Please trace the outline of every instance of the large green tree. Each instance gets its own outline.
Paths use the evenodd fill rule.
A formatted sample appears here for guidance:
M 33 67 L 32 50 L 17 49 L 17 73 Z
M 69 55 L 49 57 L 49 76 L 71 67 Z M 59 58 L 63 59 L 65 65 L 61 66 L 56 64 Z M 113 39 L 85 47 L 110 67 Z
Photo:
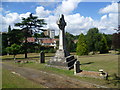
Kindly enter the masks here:
M 1 36 L 2 34 L 1 38 L 2 36 L 2 55 L 8 54 L 7 53 L 5 49 L 7 46 L 8 48 L 8 38 L 7 40 L 8 36 L 7 38 L 7 33 L 2 33 Z
M 116 33 L 114 33 L 113 36 L 112 41 L 113 49 L 118 50 L 116 49 L 120 49 L 120 32 Z
M 111 34 L 102 34 L 105 36 L 107 43 L 107 47 L 108 45 L 109 50 L 112 49 L 112 39 L 113 35 Z
M 114 49 L 119 51 L 120 54 L 120 25 L 118 25 L 118 29 L 115 29 L 117 32 L 113 34 L 112 43 Z
M 74 42 L 74 36 L 71 34 L 67 32 L 66 31 L 65 37 L 66 35 L 66 47 L 67 51 L 72 52 L 76 51 L 76 44 Z
M 100 42 L 100 51 L 101 55 L 103 53 L 108 53 L 108 48 L 106 39 L 104 35 L 103 34 Z
M 88 55 L 88 48 L 84 34 L 80 34 L 77 44 L 77 48 L 76 49 L 77 55 Z
M 8 31 L 9 32 L 11 32 L 11 26 L 9 24 Z
M 21 23 L 16 23 L 15 26 L 17 26 L 23 29 L 20 30 L 22 30 L 24 34 L 25 44 L 24 43 L 25 47 L 24 45 L 25 49 L 24 48 L 25 52 L 25 58 L 27 58 L 27 48 L 28 50 L 27 45 L 27 37 L 28 37 L 33 34 L 37 32 L 39 32 L 39 30 L 43 30 L 40 28 L 44 26 L 42 25 L 46 25 L 46 24 L 44 20 L 45 19 L 38 19 L 38 17 L 37 16 L 33 16 L 31 13 L 29 16 L 30 17 L 24 18 L 23 17 Z
M 19 29 L 14 29 L 10 31 L 7 33 L 8 43 L 9 41 L 9 46 L 10 46 L 15 43 L 16 44 L 20 45 L 23 41 L 24 37 L 23 39 L 23 34 L 21 30 Z
M 90 28 L 92 29 L 88 29 L 90 30 L 88 31 L 86 36 L 88 48 L 89 52 L 92 51 L 93 51 L 93 54 L 96 53 L 94 52 L 99 50 L 99 42 L 101 39 L 101 34 L 99 32 L 98 28 Z

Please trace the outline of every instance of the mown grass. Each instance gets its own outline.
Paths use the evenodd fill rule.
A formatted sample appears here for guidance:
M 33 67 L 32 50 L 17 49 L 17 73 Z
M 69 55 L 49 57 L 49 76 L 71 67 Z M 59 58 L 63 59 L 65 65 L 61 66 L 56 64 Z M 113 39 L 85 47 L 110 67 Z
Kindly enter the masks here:
M 11 73 L 11 71 L 4 69 L 2 69 L 2 88 L 45 88 L 41 85 L 36 83 L 26 79 L 27 78 L 23 78 L 22 76 L 19 76 L 15 74 Z
M 68 76 L 72 78 L 76 78 L 76 79 L 91 83 L 105 86 L 112 88 L 116 88 L 118 86 L 116 85 L 115 87 L 114 83 L 110 83 L 110 82 L 103 79 L 92 78 L 88 77 L 82 77 L 73 75 L 73 70 L 67 70 L 55 68 L 46 66 L 45 64 L 33 63 L 19 64 L 14 64 L 13 62 L 9 62 L 9 64 L 16 65 L 14 66 L 27 67 L 32 68 L 43 71 L 50 73 L 52 73 L 62 75 Z M 108 83 L 110 84 L 107 84 Z
M 82 66 L 81 64 L 81 69 L 85 70 L 98 71 L 100 70 L 98 69 L 102 69 L 110 74 L 114 74 L 114 73 L 118 74 L 118 55 L 110 54 L 103 54 L 103 55 L 89 56 L 84 57 L 80 57 L 77 59 L 81 62 Z
M 109 75 L 113 75 L 114 73 L 118 74 L 118 55 L 115 55 L 114 53 L 111 53 L 107 54 L 99 54 L 95 55 L 81 56 L 77 57 L 77 58 L 81 63 L 81 68 L 82 70 L 93 71 L 99 71 L 97 70 L 102 69 L 107 72 L 108 72 Z M 66 70 L 60 69 L 49 67 L 45 65 L 47 63 L 43 64 L 37 63 L 33 62 L 33 63 L 20 64 L 16 64 L 13 62 L 5 62 L 5 63 L 14 65 L 23 67 L 27 67 L 36 69 L 52 73 L 55 73 L 56 74 L 69 76 L 69 77 L 78 79 L 84 81 L 97 84 L 99 85 L 103 85 L 107 86 L 111 88 L 118 87 L 113 84 L 115 83 L 111 83 L 110 81 L 108 81 L 102 79 L 98 79 L 87 77 L 81 77 L 73 75 L 73 70 Z M 28 57 L 30 58 L 26 59 L 17 59 L 20 60 L 34 60 L 39 61 L 39 55 L 38 53 L 33 53 L 31 54 L 32 53 L 28 54 Z M 45 56 L 46 62 L 52 57 L 50 56 L 54 56 L 54 54 L 48 53 Z M 4 60 L 3 61 L 8 59 L 6 58 L 12 58 L 12 56 L 6 57 L 7 56 L 3 56 Z M 17 55 L 17 58 L 19 58 L 24 55 Z M 37 57 L 38 57 L 38 58 L 34 58 Z M 73 54 L 75 54 L 74 52 Z

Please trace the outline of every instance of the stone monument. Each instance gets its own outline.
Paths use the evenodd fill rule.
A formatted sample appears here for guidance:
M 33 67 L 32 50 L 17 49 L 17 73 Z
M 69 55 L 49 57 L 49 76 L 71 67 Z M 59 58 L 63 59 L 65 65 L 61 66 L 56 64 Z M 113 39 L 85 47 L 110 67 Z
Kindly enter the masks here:
M 83 70 L 80 70 L 80 61 L 75 61 L 74 66 L 74 75 L 75 75 Z
M 70 69 L 69 70 L 73 68 L 74 67 L 74 63 L 77 59 L 74 58 L 74 56 L 70 55 L 68 51 L 66 49 L 65 34 L 65 26 L 67 25 L 64 18 L 64 17 L 63 13 L 60 17 L 60 18 L 57 22 L 57 24 L 59 28 L 59 48 L 56 52 L 54 57 L 50 59 L 52 60 L 48 61 L 48 64 L 54 66 L 58 66 L 66 69 Z
M 57 22 L 57 24 L 60 30 L 59 31 L 59 48 L 56 53 L 56 57 L 63 58 L 69 56 L 69 52 L 67 52 L 66 48 L 65 35 L 65 26 L 67 25 L 64 19 L 64 15 L 62 13 L 61 17 Z
M 45 63 L 45 55 L 43 51 L 41 51 L 40 56 L 40 63 Z

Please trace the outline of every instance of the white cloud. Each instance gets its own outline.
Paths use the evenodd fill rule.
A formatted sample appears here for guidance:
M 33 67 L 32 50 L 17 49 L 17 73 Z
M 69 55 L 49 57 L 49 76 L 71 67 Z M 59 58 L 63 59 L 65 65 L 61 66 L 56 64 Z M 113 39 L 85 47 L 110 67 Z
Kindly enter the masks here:
M 37 7 L 35 11 L 36 11 L 36 15 L 40 17 L 44 17 L 43 18 L 47 16 L 52 12 L 48 10 L 43 9 L 45 8 L 41 6 L 39 7 Z
M 69 14 L 76 8 L 78 4 L 81 0 L 63 0 L 61 5 L 58 6 L 55 11 L 55 14 L 59 14 L 57 15 L 62 14 Z
M 20 14 L 19 17 L 22 18 L 22 17 L 27 18 L 31 13 L 32 12 L 28 12 L 24 14 Z
M 6 24 L 10 24 L 16 22 L 20 20 L 19 18 L 19 14 L 17 13 L 11 13 L 7 14 L 4 18 L 3 16 L 3 22 L 4 20 Z
M 18 13 L 8 13 L 10 14 L 6 14 L 6 16 L 2 16 L 2 31 L 7 31 L 8 26 L 11 25 L 13 28 L 14 26 L 14 24 L 20 21 L 20 18 Z
M 65 26 L 65 31 L 69 32 L 73 34 L 80 34 L 82 31 L 82 33 L 86 33 L 89 28 L 93 26 L 93 19 L 91 17 L 87 17 L 81 16 L 78 12 L 77 14 L 69 15 L 65 15 L 65 20 L 67 24 L 66 28 Z M 47 23 L 49 28 L 52 29 L 56 30 L 56 34 L 58 34 L 59 30 L 59 29 L 56 23 L 59 18 L 60 17 L 56 16 L 51 15 L 45 19 Z
M 53 29 L 55 29 L 57 34 L 58 34 L 59 30 L 58 25 L 57 27 L 56 21 L 57 21 L 59 17 L 58 15 L 60 14 L 64 14 L 65 16 L 65 20 L 67 23 L 67 25 L 65 29 L 66 31 L 76 35 L 77 33 L 77 35 L 81 33 L 84 33 L 85 34 L 90 28 L 97 27 L 99 28 L 100 32 L 104 33 L 108 33 L 110 34 L 114 33 L 114 30 L 113 29 L 117 27 L 118 23 L 117 20 L 118 22 L 118 14 L 116 13 L 109 13 L 113 11 L 111 10 L 113 9 L 109 8 L 110 10 L 102 8 L 103 9 L 99 9 L 103 12 L 108 14 L 103 15 L 100 20 L 96 20 L 98 21 L 92 19 L 91 17 L 85 17 L 80 15 L 82 14 L 78 13 L 72 14 L 72 10 L 73 12 L 77 7 L 80 1 L 66 0 L 64 0 L 55 10 L 51 11 L 47 10 L 42 6 L 37 7 L 35 10 L 36 13 L 33 15 L 37 15 L 40 18 L 45 18 L 45 20 L 47 24 L 48 28 Z M 25 18 L 29 16 L 30 12 L 25 13 L 21 14 L 15 13 L 7 13 L 6 16 L 1 16 L 3 20 L 3 28 L 1 28 L 5 31 L 7 31 L 8 26 L 11 25 L 12 25 L 13 29 L 14 27 L 14 23 L 20 22 L 21 21 L 21 17 L 25 17 Z M 113 2 L 112 4 L 105 7 L 105 8 L 108 7 L 113 6 L 114 8 Z M 107 11 L 104 10 L 109 10 Z
M 24 14 L 13 13 L 9 13 L 4 16 L 1 15 L 2 21 L 2 31 L 7 31 L 9 25 L 11 25 L 12 28 L 18 28 L 20 27 L 15 27 L 14 24 L 17 23 L 21 22 L 23 16 L 25 18 L 29 16 L 30 14 L 30 12 L 28 12 Z
M 99 12 L 100 13 L 109 13 L 118 12 L 118 3 L 112 3 L 112 4 L 100 9 Z
M 117 28 L 118 24 L 118 14 L 116 13 L 110 13 L 107 15 L 103 15 L 101 18 L 101 20 L 97 21 L 94 22 L 94 26 L 99 28 L 99 30 L 103 33 L 107 33 L 111 34 L 115 32 L 114 29 Z
M 105 15 L 101 17 L 102 22 L 103 21 L 107 19 L 107 15 Z
M 107 5 L 106 7 L 100 9 L 99 12 L 99 13 L 106 14 L 102 16 L 100 21 L 98 22 L 99 24 L 99 26 L 98 26 L 101 31 L 105 33 L 113 33 L 116 31 L 112 30 L 118 27 L 118 11 L 119 13 L 118 8 L 118 3 L 113 3 L 115 2 L 111 3 L 111 5 Z
M 82 33 L 86 33 L 89 28 L 93 27 L 93 19 L 90 17 L 86 17 L 82 16 L 78 13 L 72 15 L 68 15 L 64 16 L 66 17 L 67 26 L 66 27 L 66 31 L 70 32 L 74 34 L 80 34 L 82 31 Z

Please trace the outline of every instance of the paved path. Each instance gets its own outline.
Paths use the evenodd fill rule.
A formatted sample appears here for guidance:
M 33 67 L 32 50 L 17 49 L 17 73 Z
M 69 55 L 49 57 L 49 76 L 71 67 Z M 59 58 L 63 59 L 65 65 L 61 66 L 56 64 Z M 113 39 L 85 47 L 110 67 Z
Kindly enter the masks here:
M 2 63 L 4 64 L 2 64 L 3 68 L 7 69 L 13 72 L 15 72 L 24 77 L 28 79 L 38 83 L 46 87 L 51 88 L 94 88 L 96 87 L 101 88 L 99 87 L 103 88 L 107 88 L 106 87 L 97 85 L 96 84 L 92 84 L 87 82 L 85 82 L 75 79 L 65 76 L 51 73 L 49 73 L 38 70 L 24 67 L 19 67 L 6 64 Z

